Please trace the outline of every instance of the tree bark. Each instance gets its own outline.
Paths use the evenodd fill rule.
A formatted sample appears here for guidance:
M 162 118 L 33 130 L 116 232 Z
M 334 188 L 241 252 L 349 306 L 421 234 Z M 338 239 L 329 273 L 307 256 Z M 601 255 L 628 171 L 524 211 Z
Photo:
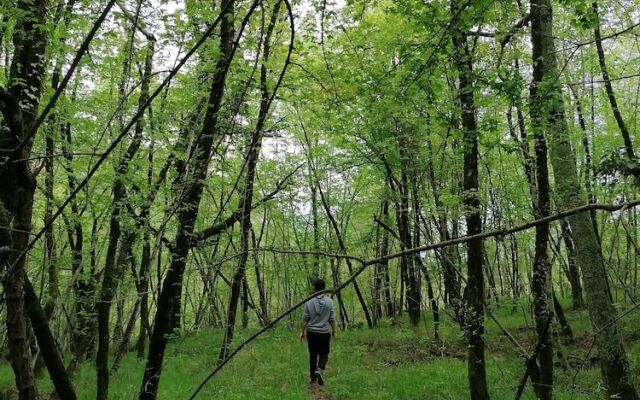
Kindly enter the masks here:
M 467 235 L 481 234 L 482 228 L 481 207 L 478 195 L 479 186 L 478 177 L 478 146 L 476 112 L 474 96 L 473 73 L 473 63 L 465 32 L 456 25 L 453 32 L 453 44 L 456 50 L 454 61 L 459 77 L 459 104 L 462 118 L 464 171 L 463 186 L 463 204 L 465 208 L 465 217 L 467 228 Z M 468 373 L 470 396 L 473 400 L 489 399 L 486 375 L 484 333 L 484 285 L 483 262 L 483 240 L 473 240 L 467 244 L 467 285 L 465 289 L 463 325 L 468 346 Z M 451 14 L 455 16 L 462 12 L 460 6 L 456 0 L 452 0 L 451 7 Z
M 552 318 L 551 297 L 551 266 L 548 259 L 548 245 L 550 230 L 550 223 L 536 224 L 535 250 L 532 283 L 532 288 L 534 308 L 534 316 L 538 341 L 537 361 L 539 373 L 532 377 L 532 384 L 537 397 L 542 400 L 552 400 L 553 386 L 553 346 L 549 332 L 549 322 Z M 530 112 L 534 138 L 535 162 L 535 171 L 537 199 L 534 211 L 536 219 L 544 218 L 550 216 L 550 190 L 548 173 L 547 146 L 545 135 L 545 127 L 547 122 L 545 116 L 548 110 L 545 93 L 545 74 L 544 65 L 540 61 L 543 49 L 542 43 L 540 20 L 536 13 L 541 9 L 532 7 L 532 23 L 531 34 L 532 48 L 533 80 L 530 90 Z
M 577 261 L 582 273 L 590 318 L 595 332 L 600 332 L 596 337 L 602 375 L 610 397 L 618 396 L 625 399 L 639 399 L 631 377 L 630 369 L 611 299 L 606 271 L 599 244 L 589 214 L 584 212 L 567 217 L 575 238 Z M 563 100 L 560 88 L 557 84 L 558 71 L 552 23 L 552 8 L 550 0 L 531 0 L 532 26 L 536 26 L 536 33 L 539 37 L 541 59 L 535 61 L 542 64 L 547 100 L 546 112 L 548 133 L 551 138 L 551 159 L 555 177 L 559 208 L 564 209 L 574 208 L 585 204 L 586 200 L 578 179 L 575 155 L 570 144 Z
M 189 172 L 189 177 L 186 181 L 184 205 L 178 212 L 178 224 L 175 242 L 172 251 L 170 264 L 159 296 L 143 379 L 139 393 L 139 400 L 154 400 L 157 394 L 164 354 L 171 329 L 171 311 L 176 300 L 177 289 L 182 283 L 188 253 L 191 247 L 192 237 L 204 186 L 203 181 L 206 176 L 207 167 L 213 145 L 214 138 L 220 134 L 218 126 L 218 116 L 224 91 L 226 76 L 233 53 L 234 26 L 233 19 L 223 16 L 221 20 L 220 41 L 220 56 L 216 62 L 216 66 L 201 132 L 194 144 L 193 168 Z M 234 16 L 234 0 L 226 0 L 221 3 L 221 12 L 229 16 Z
M 24 294 L 26 252 L 30 237 L 34 196 L 36 181 L 29 164 L 31 141 L 26 142 L 37 114 L 41 94 L 46 56 L 47 31 L 40 28 L 46 24 L 47 0 L 17 1 L 18 17 L 14 27 L 13 40 L 14 52 L 8 80 L 8 89 L 0 88 L 0 108 L 7 128 L 0 131 L 0 154 L 2 161 L 0 168 L 0 230 L 3 230 L 0 257 L 0 275 L 6 298 L 6 321 L 10 364 L 14 372 L 16 385 L 20 400 L 36 399 L 37 393 L 33 370 L 31 366 L 31 355 Z M 13 148 L 21 148 L 15 153 Z

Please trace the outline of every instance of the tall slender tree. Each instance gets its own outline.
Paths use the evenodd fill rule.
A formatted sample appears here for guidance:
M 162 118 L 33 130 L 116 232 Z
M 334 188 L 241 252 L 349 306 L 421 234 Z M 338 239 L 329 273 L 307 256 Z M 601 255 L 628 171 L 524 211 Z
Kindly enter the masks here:
M 147 360 L 139 394 L 140 400 L 151 400 L 156 399 L 165 350 L 172 327 L 171 322 L 172 311 L 179 288 L 182 284 L 188 254 L 191 246 L 194 228 L 204 187 L 204 181 L 214 141 L 221 134 L 218 122 L 228 69 L 234 53 L 235 24 L 234 20 L 235 0 L 224 0 L 220 6 L 220 54 L 215 65 L 215 70 L 201 130 L 194 145 L 192 165 L 187 174 L 184 198 L 184 205 L 178 212 L 178 226 L 169 268 L 162 284 L 162 290 L 159 297 L 148 352 Z M 248 12 L 253 13 L 253 8 Z
M 465 9 L 457 0 L 452 0 L 451 5 L 451 12 L 453 23 L 454 64 L 457 70 L 459 83 L 458 98 L 461 116 L 461 128 L 463 136 L 463 200 L 467 230 L 467 235 L 479 234 L 482 230 L 481 206 L 479 197 L 478 142 L 477 116 L 474 95 L 473 58 L 464 27 L 460 22 Z M 487 383 L 485 357 L 484 328 L 484 273 L 483 269 L 484 255 L 482 239 L 467 242 L 467 285 L 465 289 L 464 304 L 463 327 L 468 345 L 468 374 L 470 395 L 473 400 L 489 399 Z

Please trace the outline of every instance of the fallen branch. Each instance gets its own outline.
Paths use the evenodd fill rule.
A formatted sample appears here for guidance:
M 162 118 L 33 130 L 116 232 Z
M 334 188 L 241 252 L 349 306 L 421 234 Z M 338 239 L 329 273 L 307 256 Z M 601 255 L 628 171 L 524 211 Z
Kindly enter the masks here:
M 636 207 L 640 205 L 640 199 L 618 204 L 589 204 L 557 213 L 549 216 L 531 221 L 527 223 L 510 228 L 490 231 L 474 235 L 464 236 L 448 240 L 409 249 L 372 260 L 366 262 L 368 265 L 392 259 L 425 251 L 446 247 L 453 245 L 465 243 L 470 241 L 492 237 L 501 237 L 522 231 L 530 229 L 540 224 L 560 220 L 573 215 L 592 210 L 598 210 L 612 212 L 624 210 Z

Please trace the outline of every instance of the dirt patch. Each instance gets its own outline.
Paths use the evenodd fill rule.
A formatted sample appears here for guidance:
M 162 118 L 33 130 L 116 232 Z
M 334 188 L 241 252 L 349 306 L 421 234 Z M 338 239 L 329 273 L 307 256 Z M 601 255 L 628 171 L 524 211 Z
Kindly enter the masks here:
M 452 358 L 461 360 L 465 358 L 465 352 L 461 349 L 434 343 L 394 343 L 386 342 L 368 341 L 363 343 L 366 353 L 377 360 L 376 364 L 386 367 L 391 367 L 404 364 L 412 364 L 431 361 L 440 358 Z
M 317 384 L 309 384 L 308 388 L 309 398 L 312 400 L 332 400 L 331 396 L 327 391 L 325 386 L 321 386 Z

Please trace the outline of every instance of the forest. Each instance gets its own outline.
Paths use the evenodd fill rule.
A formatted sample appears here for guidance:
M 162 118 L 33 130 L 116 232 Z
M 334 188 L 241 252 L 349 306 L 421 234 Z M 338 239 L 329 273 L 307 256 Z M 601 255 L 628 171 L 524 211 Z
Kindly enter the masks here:
M 640 2 L 633 0 L 0 0 L 0 320 L 0 399 L 320 399 L 640 399 L 640 228 L 638 224 L 640 161 L 634 141 L 640 122 Z M 331 297 L 336 327 L 324 380 L 309 383 L 307 344 L 303 343 L 308 303 Z

